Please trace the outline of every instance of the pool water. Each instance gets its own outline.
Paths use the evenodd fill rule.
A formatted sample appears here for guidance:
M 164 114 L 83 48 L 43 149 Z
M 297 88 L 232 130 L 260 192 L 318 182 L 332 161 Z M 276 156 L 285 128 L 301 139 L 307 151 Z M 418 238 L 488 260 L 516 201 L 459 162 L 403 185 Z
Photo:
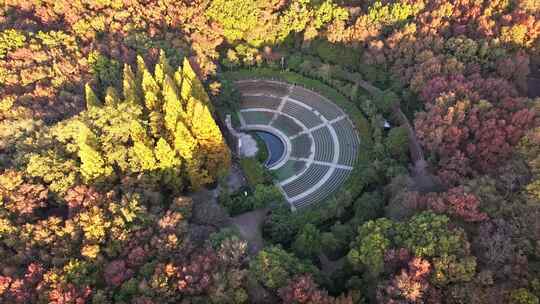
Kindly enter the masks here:
M 266 167 L 270 167 L 280 160 L 285 151 L 285 147 L 284 144 L 279 137 L 269 132 L 263 131 L 256 131 L 255 133 L 264 141 L 268 151 L 269 156 L 265 163 Z

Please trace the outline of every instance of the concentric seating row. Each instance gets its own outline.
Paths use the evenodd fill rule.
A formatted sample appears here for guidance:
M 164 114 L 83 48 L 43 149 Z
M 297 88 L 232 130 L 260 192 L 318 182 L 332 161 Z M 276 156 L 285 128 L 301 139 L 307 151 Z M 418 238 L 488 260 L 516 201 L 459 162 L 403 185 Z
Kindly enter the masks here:
M 249 125 L 258 124 L 266 125 L 269 124 L 272 119 L 274 115 L 274 113 L 273 112 L 263 111 L 249 111 L 245 112 L 241 112 L 242 117 L 243 117 L 245 122 Z
M 342 115 L 343 115 L 339 108 L 325 99 L 321 96 L 315 93 L 305 89 L 301 87 L 294 87 L 291 92 L 290 97 L 294 99 L 302 102 L 313 108 L 323 115 L 327 120 L 332 120 Z
M 288 114 L 296 118 L 302 122 L 307 128 L 311 128 L 323 123 L 322 119 L 313 112 L 306 108 L 296 103 L 291 101 L 287 101 L 284 106 L 282 110 L 283 112 Z
M 338 162 L 341 164 L 352 166 L 356 160 L 358 151 L 359 142 L 353 126 L 348 120 L 342 119 L 332 124 L 333 127 L 337 135 L 340 147 L 340 153 Z
M 350 173 L 350 170 L 344 169 L 336 168 L 328 180 L 319 188 L 305 197 L 293 202 L 293 205 L 298 209 L 321 201 L 325 199 L 338 189 L 342 184 L 348 177 Z
M 311 151 L 312 141 L 308 134 L 303 134 L 291 140 L 292 148 L 291 155 L 292 157 L 303 158 L 308 158 L 310 154 Z
M 278 179 L 279 180 L 285 180 L 293 176 L 294 175 L 302 173 L 305 170 L 306 166 L 306 161 L 288 160 L 284 165 L 277 169 L 273 171 Z
M 314 139 L 315 145 L 315 160 L 319 161 L 330 162 L 334 161 L 333 160 L 335 148 L 334 150 L 334 143 L 331 134 L 327 126 L 316 130 L 311 133 Z
M 289 92 L 289 86 L 285 84 L 275 83 L 277 82 L 263 81 L 259 81 L 255 82 L 237 82 L 236 85 L 237 88 L 242 95 L 250 95 L 259 94 L 270 95 L 280 97 L 287 95 Z
M 279 106 L 281 103 L 281 99 L 276 97 L 268 96 L 243 96 L 241 102 L 241 108 L 245 109 L 250 108 L 263 108 L 276 110 Z
M 250 84 L 243 85 L 237 84 L 237 89 L 240 93 L 242 96 L 251 95 L 256 95 L 261 94 L 258 89 L 256 85 L 252 83 L 248 83 Z
M 282 187 L 285 192 L 289 197 L 293 197 L 298 195 L 313 187 L 316 183 L 320 181 L 329 169 L 327 165 L 312 164 L 306 171 L 296 179 L 291 182 L 284 185 Z
M 272 126 L 276 127 L 279 129 L 288 136 L 291 136 L 296 134 L 302 131 L 302 127 L 297 124 L 294 120 L 284 115 L 280 114 L 272 124 Z

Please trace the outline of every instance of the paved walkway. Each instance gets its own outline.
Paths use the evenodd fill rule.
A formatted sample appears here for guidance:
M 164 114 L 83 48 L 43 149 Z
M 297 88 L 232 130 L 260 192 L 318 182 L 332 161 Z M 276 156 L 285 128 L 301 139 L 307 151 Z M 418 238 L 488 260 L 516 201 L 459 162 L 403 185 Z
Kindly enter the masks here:
M 248 134 L 240 132 L 239 135 L 241 144 L 240 149 L 240 155 L 243 157 L 253 157 L 257 155 L 258 149 L 257 143 L 250 134 Z
M 232 225 L 236 227 L 241 235 L 248 243 L 248 250 L 249 254 L 253 256 L 257 254 L 264 246 L 262 234 L 262 226 L 269 210 L 270 209 L 264 208 L 266 209 L 259 209 L 244 213 L 233 218 L 231 220 Z

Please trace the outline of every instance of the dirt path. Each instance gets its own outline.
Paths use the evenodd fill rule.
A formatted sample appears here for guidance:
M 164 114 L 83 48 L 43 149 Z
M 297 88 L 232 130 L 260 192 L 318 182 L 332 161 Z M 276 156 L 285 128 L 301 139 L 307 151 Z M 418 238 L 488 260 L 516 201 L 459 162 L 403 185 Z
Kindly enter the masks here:
M 259 209 L 242 214 L 230 219 L 232 226 L 237 227 L 241 235 L 244 239 L 248 241 L 248 250 L 250 255 L 255 255 L 263 248 L 264 244 L 262 236 L 262 226 L 269 210 L 269 208 Z

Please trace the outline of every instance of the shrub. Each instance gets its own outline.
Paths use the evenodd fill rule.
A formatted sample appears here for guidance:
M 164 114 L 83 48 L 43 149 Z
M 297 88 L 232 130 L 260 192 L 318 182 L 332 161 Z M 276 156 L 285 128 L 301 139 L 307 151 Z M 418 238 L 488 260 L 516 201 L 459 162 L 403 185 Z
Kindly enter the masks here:
M 253 210 L 253 201 L 249 192 L 245 189 L 242 189 L 230 196 L 228 193 L 222 193 L 219 198 L 220 204 L 224 206 L 230 216 L 234 216 Z
M 264 208 L 273 203 L 280 203 L 283 201 L 283 197 L 280 191 L 273 185 L 258 184 L 253 191 L 244 189 L 242 189 L 231 195 L 226 192 L 222 193 L 219 198 L 220 203 L 226 208 L 230 216 L 235 216 L 255 209 Z
M 266 207 L 272 203 L 281 203 L 283 200 L 283 195 L 277 187 L 273 185 L 257 185 L 254 191 L 252 196 L 253 202 L 253 209 L 257 209 Z
M 267 171 L 262 164 L 260 164 L 256 158 L 251 157 L 249 158 L 244 158 L 240 160 L 240 165 L 246 177 L 248 184 L 253 188 L 260 184 L 264 184 L 271 183 L 272 179 L 271 175 Z
M 219 249 L 224 241 L 228 239 L 238 239 L 240 235 L 238 229 L 231 227 L 227 227 L 222 229 L 217 232 L 210 234 L 209 239 L 209 241 L 211 245 L 214 249 Z
M 269 156 L 268 151 L 266 144 L 263 139 L 259 136 L 258 136 L 256 132 L 250 132 L 250 134 L 255 140 L 256 141 L 258 150 L 256 156 L 257 160 L 261 163 L 264 164 L 268 157 Z
M 302 64 L 303 63 L 303 59 L 301 55 L 299 54 L 293 54 L 287 58 L 287 67 L 293 70 L 298 70 Z

